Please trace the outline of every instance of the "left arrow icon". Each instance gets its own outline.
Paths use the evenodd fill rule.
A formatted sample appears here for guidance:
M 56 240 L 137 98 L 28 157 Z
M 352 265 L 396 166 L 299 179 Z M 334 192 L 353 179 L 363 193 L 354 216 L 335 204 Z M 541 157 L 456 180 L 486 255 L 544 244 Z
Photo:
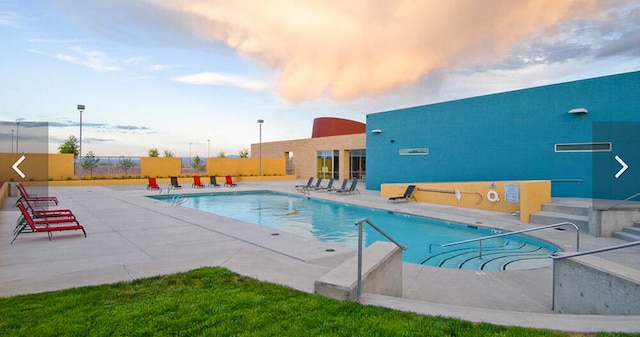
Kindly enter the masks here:
M 25 174 L 17 167 L 25 160 L 25 156 L 23 155 L 12 165 L 12 169 L 22 178 L 25 178 Z

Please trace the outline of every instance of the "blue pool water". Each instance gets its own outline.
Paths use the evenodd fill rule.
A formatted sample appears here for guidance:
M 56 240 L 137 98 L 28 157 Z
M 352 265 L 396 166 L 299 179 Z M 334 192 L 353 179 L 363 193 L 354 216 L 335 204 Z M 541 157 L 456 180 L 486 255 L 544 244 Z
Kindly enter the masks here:
M 367 218 L 399 242 L 409 247 L 403 254 L 404 261 L 414 263 L 442 267 L 468 269 L 504 270 L 534 268 L 550 264 L 547 254 L 560 249 L 546 242 L 522 235 L 493 239 L 483 242 L 483 259 L 478 259 L 478 243 L 473 243 L 443 248 L 441 244 L 496 234 L 497 231 L 477 226 L 472 226 L 382 210 L 269 191 L 258 192 L 238 192 L 192 195 L 185 196 L 181 206 L 188 207 L 253 224 L 339 244 L 356 249 L 357 245 L 358 228 L 353 223 L 362 218 Z M 376 241 L 389 241 L 369 226 L 365 226 L 364 239 L 367 246 Z M 152 198 L 169 200 L 174 196 L 156 196 Z

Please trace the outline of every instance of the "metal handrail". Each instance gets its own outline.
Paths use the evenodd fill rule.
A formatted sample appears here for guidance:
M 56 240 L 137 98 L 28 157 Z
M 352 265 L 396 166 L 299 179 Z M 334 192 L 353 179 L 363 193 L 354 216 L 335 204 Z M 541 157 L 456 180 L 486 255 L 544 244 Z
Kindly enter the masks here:
M 549 180 L 553 183 L 554 182 L 570 183 L 569 182 L 577 183 L 579 184 L 583 182 L 583 179 L 578 179 L 573 178 L 569 179 L 553 179 Z
M 358 263 L 357 270 L 358 274 L 357 285 L 357 301 L 360 302 L 361 301 L 362 275 L 362 267 L 363 233 L 363 224 L 366 223 L 368 224 L 393 243 L 403 250 L 407 250 L 408 247 L 399 243 L 382 230 L 369 220 L 366 218 L 361 218 L 355 222 L 355 225 L 358 226 Z
M 599 211 L 606 211 L 611 209 L 625 202 L 629 201 L 634 198 L 640 196 L 640 192 L 637 193 L 629 197 L 614 204 L 606 208 L 602 209 L 596 209 Z
M 482 259 L 482 241 L 484 240 L 507 236 L 528 232 L 551 228 L 559 227 L 569 225 L 573 227 L 576 231 L 576 251 L 579 252 L 579 230 L 578 226 L 573 223 L 569 222 L 558 223 L 549 225 L 541 226 L 533 228 L 504 233 L 494 235 L 471 239 L 454 242 L 441 245 L 442 247 L 446 247 L 460 244 L 474 242 L 479 241 L 479 258 Z
M 631 242 L 612 246 L 601 248 L 595 249 L 582 252 L 577 252 L 569 254 L 564 255 L 555 255 L 558 253 L 554 253 L 547 255 L 554 260 L 558 259 L 562 259 L 587 255 L 598 253 L 630 247 L 640 245 L 640 241 Z
M 590 250 L 582 252 L 578 252 L 564 255 L 548 254 L 551 259 L 556 260 L 588 255 L 620 249 L 640 245 L 640 241 L 636 241 L 612 246 Z M 556 309 L 555 308 L 555 298 L 556 274 L 554 271 L 553 275 L 552 288 L 552 310 Z M 555 263 L 554 266 L 555 269 Z

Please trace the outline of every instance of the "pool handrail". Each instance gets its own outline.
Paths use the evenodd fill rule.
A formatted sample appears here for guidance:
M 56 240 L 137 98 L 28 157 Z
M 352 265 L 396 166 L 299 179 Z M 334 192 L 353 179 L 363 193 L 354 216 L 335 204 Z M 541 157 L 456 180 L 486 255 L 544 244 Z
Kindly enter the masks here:
M 628 197 L 623 200 L 621 200 L 616 203 L 609 206 L 605 208 L 599 208 L 595 210 L 599 211 L 607 211 L 612 209 L 621 204 L 629 201 L 639 196 L 640 196 L 640 192 L 638 192 Z
M 482 241 L 484 240 L 507 236 L 546 229 L 570 225 L 576 230 L 576 252 L 579 252 L 579 227 L 571 222 L 562 222 L 553 224 L 541 226 L 533 228 L 526 229 L 498 234 L 477 238 L 465 240 L 444 244 L 440 245 L 443 247 L 447 247 L 466 243 L 475 242 L 479 242 L 479 258 L 482 259 Z
M 388 239 L 393 243 L 403 250 L 407 250 L 408 246 L 401 244 L 391 237 L 385 232 L 378 227 L 367 218 L 362 218 L 354 222 L 357 227 L 358 225 L 358 256 L 357 271 L 358 275 L 357 282 L 357 302 L 361 302 L 362 274 L 362 267 L 363 233 L 363 224 L 366 223 L 376 230 L 381 234 Z

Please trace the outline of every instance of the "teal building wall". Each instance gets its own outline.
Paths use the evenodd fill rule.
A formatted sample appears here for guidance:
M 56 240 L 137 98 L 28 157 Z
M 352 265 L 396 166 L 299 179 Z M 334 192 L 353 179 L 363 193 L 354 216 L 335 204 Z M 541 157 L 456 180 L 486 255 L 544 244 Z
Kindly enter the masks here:
M 382 183 L 522 180 L 552 180 L 552 196 L 622 199 L 640 191 L 640 71 L 532 88 L 371 114 L 367 115 L 367 189 L 379 190 Z M 611 142 L 611 150 L 602 152 L 556 152 L 556 144 L 586 143 Z M 613 177 L 622 167 L 614 156 L 623 160 L 629 167 L 626 172 L 617 178 Z M 574 108 L 585 108 L 589 113 L 568 113 Z

